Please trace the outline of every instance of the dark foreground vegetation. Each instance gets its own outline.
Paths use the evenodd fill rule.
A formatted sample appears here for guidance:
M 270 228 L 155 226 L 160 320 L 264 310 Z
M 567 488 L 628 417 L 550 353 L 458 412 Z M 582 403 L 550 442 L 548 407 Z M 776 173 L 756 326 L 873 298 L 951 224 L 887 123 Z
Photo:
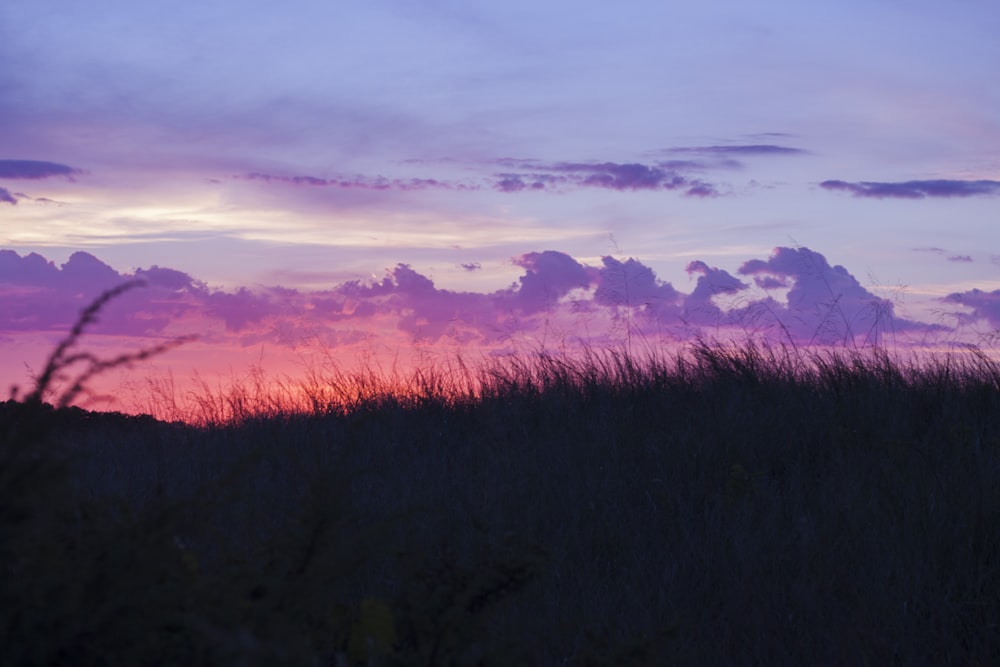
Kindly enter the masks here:
M 53 410 L 35 396 L 3 406 L 0 421 L 0 665 L 564 665 L 721 664 L 991 665 L 1000 657 L 1000 366 L 977 353 L 904 364 L 877 350 L 818 354 L 748 345 L 735 349 L 701 343 L 670 359 L 607 353 L 573 361 L 548 356 L 525 357 L 475 371 L 477 392 L 450 391 L 446 375 L 415 376 L 406 392 L 365 394 L 351 404 L 317 405 L 312 415 L 264 414 L 201 427 Z

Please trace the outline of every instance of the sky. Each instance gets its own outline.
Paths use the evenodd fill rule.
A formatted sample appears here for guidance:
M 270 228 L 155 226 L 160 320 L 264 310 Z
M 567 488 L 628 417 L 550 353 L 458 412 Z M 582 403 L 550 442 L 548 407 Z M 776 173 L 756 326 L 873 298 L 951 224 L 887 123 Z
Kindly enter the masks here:
M 164 355 L 156 372 L 238 375 L 251 365 L 291 374 L 319 355 L 338 362 L 417 350 L 421 355 L 658 340 L 753 332 L 801 345 L 989 343 L 1000 326 L 1000 116 L 1000 5 L 992 0 L 705 1 L 701 3 L 436 0 L 233 2 L 6 0 L 0 11 L 0 380 L 24 386 L 83 306 L 106 288 L 136 278 L 146 282 L 109 305 L 88 342 L 97 350 L 136 349 L 195 332 L 200 340 Z

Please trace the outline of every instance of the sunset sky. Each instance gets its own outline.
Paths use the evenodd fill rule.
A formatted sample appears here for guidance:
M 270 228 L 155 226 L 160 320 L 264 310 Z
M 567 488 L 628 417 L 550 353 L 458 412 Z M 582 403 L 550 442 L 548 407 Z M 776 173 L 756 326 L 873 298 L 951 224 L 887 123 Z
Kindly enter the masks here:
M 682 341 L 698 335 L 754 330 L 801 344 L 862 344 L 873 340 L 931 344 L 960 339 L 982 343 L 1000 324 L 1000 7 L 995 0 L 879 0 L 727 2 L 483 2 L 479 0 L 229 2 L 6 0 L 0 14 L 0 380 L 21 385 L 85 304 L 109 286 L 135 276 L 148 282 L 108 309 L 92 344 L 101 350 L 131 349 L 195 331 L 202 339 L 160 360 L 177 374 L 231 372 L 271 361 L 277 373 L 302 363 L 305 350 L 356 356 L 416 346 L 427 353 L 621 339 L 624 333 Z

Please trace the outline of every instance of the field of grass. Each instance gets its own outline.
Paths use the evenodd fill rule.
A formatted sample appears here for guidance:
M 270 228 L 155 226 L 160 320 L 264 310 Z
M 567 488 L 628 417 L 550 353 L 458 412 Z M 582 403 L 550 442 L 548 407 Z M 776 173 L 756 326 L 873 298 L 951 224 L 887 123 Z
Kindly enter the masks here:
M 428 370 L 397 391 L 360 377 L 353 400 L 317 402 L 308 414 L 245 410 L 235 419 L 197 426 L 47 407 L 36 397 L 0 405 L 0 665 L 562 665 L 725 664 L 990 665 L 1000 658 L 1000 365 L 975 352 L 909 362 L 877 350 L 813 352 L 748 344 L 737 348 L 698 343 L 673 356 L 594 352 L 574 359 L 530 354 L 452 374 Z

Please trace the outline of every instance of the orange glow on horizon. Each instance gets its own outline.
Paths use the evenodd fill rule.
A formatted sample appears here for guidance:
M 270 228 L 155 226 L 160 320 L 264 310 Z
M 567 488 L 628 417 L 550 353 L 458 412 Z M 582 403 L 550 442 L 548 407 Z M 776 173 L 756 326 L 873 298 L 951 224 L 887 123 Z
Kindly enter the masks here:
M 348 410 L 368 400 L 391 396 L 403 401 L 424 398 L 447 399 L 479 396 L 484 384 L 510 377 L 529 379 L 554 368 L 569 369 L 569 374 L 586 369 L 615 369 L 615 359 L 632 358 L 638 363 L 672 367 L 679 355 L 693 360 L 691 343 L 665 344 L 657 348 L 637 340 L 632 355 L 624 345 L 602 348 L 579 347 L 550 350 L 527 346 L 443 350 L 428 346 L 374 350 L 371 346 L 328 350 L 292 350 L 276 348 L 226 348 L 194 344 L 177 348 L 160 357 L 129 368 L 117 368 L 93 378 L 74 404 L 92 410 L 151 415 L 159 419 L 197 424 L 224 423 L 256 416 Z M 933 363 L 947 357 L 958 363 L 1000 362 L 1000 351 L 959 345 L 941 345 L 918 348 L 881 348 L 905 368 Z M 796 347 L 763 341 L 762 356 L 803 369 L 810 368 L 816 359 L 867 357 L 876 347 Z M 747 341 L 735 338 L 710 344 L 738 359 Z M 31 386 L 21 382 L 22 396 Z

